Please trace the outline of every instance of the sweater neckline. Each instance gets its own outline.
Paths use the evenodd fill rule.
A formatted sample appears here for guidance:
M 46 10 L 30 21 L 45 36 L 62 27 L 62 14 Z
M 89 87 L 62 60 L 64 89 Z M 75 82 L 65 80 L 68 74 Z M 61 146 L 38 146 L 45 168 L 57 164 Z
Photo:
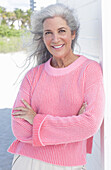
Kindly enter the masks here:
M 50 63 L 52 58 L 52 56 L 45 64 L 45 70 L 48 74 L 57 76 L 62 75 L 68 74 L 69 73 L 74 70 L 82 64 L 87 58 L 81 55 L 80 55 L 78 59 L 77 59 L 72 63 L 66 67 L 62 68 L 58 68 L 52 67 Z

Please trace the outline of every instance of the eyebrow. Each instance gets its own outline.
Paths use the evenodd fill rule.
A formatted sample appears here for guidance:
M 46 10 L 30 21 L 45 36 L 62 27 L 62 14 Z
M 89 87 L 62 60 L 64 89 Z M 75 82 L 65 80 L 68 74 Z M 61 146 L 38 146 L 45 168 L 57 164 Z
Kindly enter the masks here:
M 64 29 L 68 29 L 64 27 L 60 27 L 60 28 L 57 29 L 59 30 Z M 50 31 L 52 30 L 48 29 L 43 31 L 46 31 L 44 32 Z

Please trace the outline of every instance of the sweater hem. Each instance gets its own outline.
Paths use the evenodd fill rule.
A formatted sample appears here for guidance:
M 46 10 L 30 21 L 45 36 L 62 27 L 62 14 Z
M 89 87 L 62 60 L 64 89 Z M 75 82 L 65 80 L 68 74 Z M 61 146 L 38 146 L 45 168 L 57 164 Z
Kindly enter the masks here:
M 56 158 L 55 155 L 53 155 L 55 158 L 52 158 L 52 156 L 51 157 L 47 157 L 49 156 L 45 154 L 45 156 L 43 152 L 44 150 L 39 151 L 39 146 L 37 150 L 35 146 L 35 149 L 33 150 L 33 152 L 34 150 L 33 155 L 30 155 L 29 149 L 31 152 L 30 148 L 31 144 L 27 144 L 27 147 L 25 143 L 22 143 L 20 141 L 16 140 L 17 141 L 14 141 L 7 151 L 11 153 L 12 154 L 16 154 L 21 155 L 34 159 L 42 161 L 48 163 L 55 165 L 62 166 L 78 166 L 85 165 L 86 163 L 86 157 L 85 155 L 79 158 L 75 156 L 71 155 L 73 156 L 71 156 L 72 160 L 70 159 L 69 158 L 68 154 L 62 154 L 65 156 L 62 156 L 62 157 L 58 159 L 57 155 L 56 154 Z M 22 144 L 22 147 L 20 151 L 18 148 L 20 143 L 20 145 Z M 36 154 L 38 153 L 37 152 L 43 153 L 42 154 L 43 154 L 41 158 L 41 153 L 40 156 Z M 60 154 L 62 151 L 61 149 Z M 41 149 L 43 146 L 41 147 L 40 145 Z M 53 154 L 52 151 L 51 153 Z
M 75 163 L 70 163 L 72 164 L 68 163 L 70 164 L 65 163 L 67 164 L 63 163 L 58 163 L 51 161 L 47 160 L 43 160 L 39 158 L 31 157 L 31 156 L 20 153 L 17 153 L 13 151 L 8 150 L 8 152 L 10 152 L 12 154 L 16 154 L 28 157 L 34 159 L 41 161 L 46 163 L 51 164 L 58 166 L 62 166 L 67 167 L 65 166 L 69 167 L 78 166 L 86 165 L 87 161 L 86 163 L 86 159 L 85 161 L 81 161 L 81 164 L 80 161 L 79 161 Z

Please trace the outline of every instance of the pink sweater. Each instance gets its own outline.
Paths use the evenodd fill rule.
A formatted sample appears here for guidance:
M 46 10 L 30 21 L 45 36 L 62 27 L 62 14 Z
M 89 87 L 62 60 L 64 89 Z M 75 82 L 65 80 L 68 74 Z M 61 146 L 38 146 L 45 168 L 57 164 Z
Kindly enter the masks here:
M 76 166 L 86 164 L 86 153 L 91 153 L 92 147 L 92 137 L 99 129 L 103 119 L 104 105 L 104 93 L 102 76 L 102 72 L 100 66 L 97 62 L 90 60 L 83 56 L 80 56 L 77 60 L 70 65 L 64 68 L 55 68 L 50 65 L 50 59 L 44 64 L 37 66 L 29 71 L 26 75 L 21 85 L 17 98 L 15 102 L 14 107 L 22 106 L 23 105 L 21 101 L 22 98 L 26 100 L 32 107 L 37 114 L 34 119 L 33 125 L 22 119 L 12 117 L 12 128 L 14 135 L 16 139 L 12 144 L 8 150 L 9 152 L 18 154 L 44 161 L 50 163 L 63 166 Z M 87 102 L 87 107 L 85 112 L 81 115 L 77 115 L 83 103 L 83 102 Z

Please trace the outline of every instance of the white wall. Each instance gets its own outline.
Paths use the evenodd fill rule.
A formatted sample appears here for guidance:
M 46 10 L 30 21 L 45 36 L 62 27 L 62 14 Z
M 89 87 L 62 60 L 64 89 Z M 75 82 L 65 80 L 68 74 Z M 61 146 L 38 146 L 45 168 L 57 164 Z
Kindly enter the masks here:
M 103 36 L 103 68 L 104 82 L 106 98 L 105 116 L 104 121 L 104 170 L 110 170 L 111 168 L 111 2 L 108 0 L 102 0 L 102 18 Z
M 81 48 L 81 52 L 80 50 L 79 53 L 83 54 L 88 57 L 100 62 L 102 66 L 102 39 L 101 20 L 101 0 L 58 0 L 58 2 L 68 5 L 71 9 L 72 8 L 76 9 L 80 23 L 81 27 L 80 28 L 80 33 L 79 37 L 78 42 Z M 101 151 L 103 148 L 101 149 L 100 131 L 95 135 L 94 139 L 93 150 L 93 154 L 87 156 L 87 170 L 102 170 Z M 102 136 L 102 143 L 103 141 L 103 135 Z M 102 134 L 103 134 L 103 130 L 102 129 Z

